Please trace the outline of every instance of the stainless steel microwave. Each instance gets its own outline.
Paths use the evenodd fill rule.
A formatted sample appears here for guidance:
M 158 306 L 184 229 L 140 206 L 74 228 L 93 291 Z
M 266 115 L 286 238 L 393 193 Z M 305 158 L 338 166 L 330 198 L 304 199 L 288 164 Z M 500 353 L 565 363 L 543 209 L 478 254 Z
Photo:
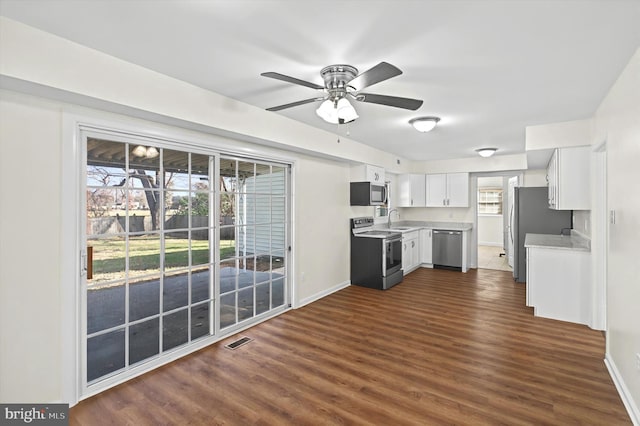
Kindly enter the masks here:
M 353 207 L 354 205 L 365 206 L 376 206 L 385 205 L 387 201 L 387 190 L 385 185 L 376 184 L 371 182 L 350 182 L 350 203 Z

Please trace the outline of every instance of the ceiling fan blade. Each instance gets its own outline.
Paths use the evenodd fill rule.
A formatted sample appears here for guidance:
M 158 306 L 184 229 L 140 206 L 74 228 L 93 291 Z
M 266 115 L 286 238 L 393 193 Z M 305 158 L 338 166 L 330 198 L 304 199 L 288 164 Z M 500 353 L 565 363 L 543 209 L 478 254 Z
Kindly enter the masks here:
M 274 72 L 266 72 L 261 74 L 261 76 L 267 77 L 295 84 L 300 85 L 314 89 L 318 89 L 320 90 L 324 89 L 324 86 L 317 85 L 317 84 L 292 77 L 282 74 Z
M 388 79 L 402 74 L 402 71 L 393 65 L 386 62 L 382 62 L 366 71 L 360 74 L 349 82 L 348 85 L 353 87 L 357 91 L 361 90 L 365 88 Z
M 415 99 L 391 96 L 382 95 L 366 93 L 359 93 L 358 95 L 354 96 L 356 100 L 363 102 L 383 105 L 406 109 L 411 110 L 416 110 L 421 107 L 424 101 Z
M 295 102 L 281 105 L 273 107 L 267 108 L 267 111 L 277 111 L 309 103 L 322 100 L 325 99 L 322 97 L 315 97 L 317 98 L 312 98 Z

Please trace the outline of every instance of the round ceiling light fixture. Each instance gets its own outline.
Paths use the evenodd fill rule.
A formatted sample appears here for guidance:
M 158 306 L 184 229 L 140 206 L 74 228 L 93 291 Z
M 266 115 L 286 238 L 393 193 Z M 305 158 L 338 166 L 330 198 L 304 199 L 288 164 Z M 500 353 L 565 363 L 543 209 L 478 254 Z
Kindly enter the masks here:
M 409 124 L 410 124 L 417 130 L 421 132 L 428 132 L 434 129 L 439 121 L 441 121 L 439 117 L 430 116 L 428 117 L 419 117 L 409 120 Z
M 495 148 L 479 148 L 481 149 L 476 149 L 476 152 L 482 157 L 490 157 L 499 149 Z

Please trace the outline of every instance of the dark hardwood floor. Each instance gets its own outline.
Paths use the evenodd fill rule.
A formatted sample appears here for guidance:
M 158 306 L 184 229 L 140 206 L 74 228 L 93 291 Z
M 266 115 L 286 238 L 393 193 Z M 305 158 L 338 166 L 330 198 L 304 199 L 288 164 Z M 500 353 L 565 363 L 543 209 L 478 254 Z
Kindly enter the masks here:
M 149 425 L 163 424 L 298 425 L 351 424 L 398 425 L 570 425 L 574 424 L 627 425 L 631 423 L 604 364 L 604 336 L 585 326 L 534 317 L 525 304 L 525 285 L 514 283 L 508 271 L 472 270 L 466 274 L 441 270 L 421 269 L 406 276 L 403 283 L 385 292 L 352 286 L 298 310 L 291 311 L 200 351 L 79 403 L 70 412 L 70 425 L 114 424 Z M 222 347 L 242 335 L 255 340 L 233 351 Z

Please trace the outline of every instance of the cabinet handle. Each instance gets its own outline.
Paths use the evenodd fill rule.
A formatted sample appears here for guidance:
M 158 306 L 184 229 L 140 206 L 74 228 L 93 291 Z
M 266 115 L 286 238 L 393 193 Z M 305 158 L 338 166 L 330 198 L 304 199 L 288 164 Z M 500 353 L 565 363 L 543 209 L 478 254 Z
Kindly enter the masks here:
M 412 241 L 412 248 L 415 247 L 415 243 L 416 242 Z

